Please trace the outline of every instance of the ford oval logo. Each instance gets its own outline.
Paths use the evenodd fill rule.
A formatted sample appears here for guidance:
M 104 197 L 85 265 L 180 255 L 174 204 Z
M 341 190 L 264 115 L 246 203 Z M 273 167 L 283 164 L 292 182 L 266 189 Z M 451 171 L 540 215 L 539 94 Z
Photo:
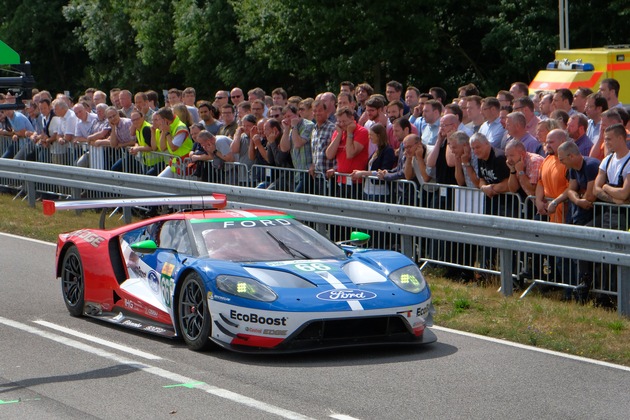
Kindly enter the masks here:
M 362 300 L 366 300 L 374 298 L 378 296 L 372 292 L 363 290 L 345 289 L 336 289 L 319 293 L 316 297 L 321 300 L 328 301 L 339 301 Z

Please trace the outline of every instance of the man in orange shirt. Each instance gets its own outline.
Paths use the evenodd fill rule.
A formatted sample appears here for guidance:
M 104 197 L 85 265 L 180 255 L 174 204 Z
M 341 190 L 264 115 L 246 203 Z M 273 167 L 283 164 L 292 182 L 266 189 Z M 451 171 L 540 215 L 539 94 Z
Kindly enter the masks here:
M 566 206 L 566 202 L 558 202 L 554 199 L 562 195 L 568 186 L 568 181 L 566 175 L 567 169 L 559 160 L 557 154 L 558 147 L 564 142 L 569 140 L 567 132 L 560 129 L 553 129 L 547 136 L 545 146 L 547 156 L 544 160 L 541 166 L 539 179 L 536 189 L 536 205 L 539 215 L 548 216 L 549 221 L 557 223 L 565 223 Z

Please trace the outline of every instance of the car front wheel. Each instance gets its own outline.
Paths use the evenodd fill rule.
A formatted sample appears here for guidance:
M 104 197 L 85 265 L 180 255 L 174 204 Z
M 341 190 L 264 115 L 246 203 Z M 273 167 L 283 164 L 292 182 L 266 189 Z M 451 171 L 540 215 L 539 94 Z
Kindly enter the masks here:
M 61 282 L 62 292 L 65 304 L 69 312 L 73 316 L 80 316 L 83 314 L 84 300 L 84 289 L 85 285 L 83 268 L 81 259 L 77 248 L 73 246 L 66 253 L 63 259 L 61 274 Z
M 211 319 L 206 298 L 206 291 L 202 280 L 197 273 L 191 273 L 184 278 L 177 302 L 178 308 L 178 323 L 179 329 L 186 343 L 191 350 L 197 351 L 206 350 L 213 345 L 209 337 L 211 332 Z

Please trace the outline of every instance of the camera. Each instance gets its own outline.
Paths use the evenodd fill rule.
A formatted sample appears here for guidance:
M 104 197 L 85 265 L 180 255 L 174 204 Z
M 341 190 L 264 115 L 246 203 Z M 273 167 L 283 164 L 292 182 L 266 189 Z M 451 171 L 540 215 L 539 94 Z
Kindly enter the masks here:
M 16 110 L 25 109 L 25 104 L 21 101 L 26 100 L 30 100 L 32 97 L 32 90 L 35 85 L 35 80 L 31 73 L 31 65 L 28 61 L 23 64 L 15 64 L 11 65 L 11 70 L 5 70 L 3 71 L 17 74 L 20 76 L 6 77 L 0 77 L 0 89 L 8 89 L 14 93 L 15 97 L 15 103 L 4 104 L 0 104 L 0 110 Z

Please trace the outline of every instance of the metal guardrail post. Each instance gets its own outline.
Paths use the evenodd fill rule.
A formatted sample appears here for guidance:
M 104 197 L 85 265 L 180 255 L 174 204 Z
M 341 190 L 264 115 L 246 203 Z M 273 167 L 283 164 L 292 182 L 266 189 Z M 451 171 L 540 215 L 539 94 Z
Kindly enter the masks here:
M 129 207 L 123 207 L 123 217 L 124 223 L 128 224 L 131 223 L 132 219 L 132 209 Z
M 408 257 L 412 259 L 414 259 L 414 254 L 413 237 L 408 235 L 401 235 L 400 239 L 401 243 L 401 247 L 400 252 Z
M 36 183 L 33 181 L 26 181 L 24 185 L 25 185 L 25 191 L 27 198 L 27 200 L 29 207 L 34 208 L 36 204 Z
M 500 261 L 501 283 L 501 291 L 504 296 L 511 296 L 513 292 L 513 282 L 512 278 L 513 272 L 513 251 L 508 249 L 500 249 Z
M 630 267 L 626 266 L 618 266 L 617 271 L 617 278 L 618 292 L 617 290 L 618 301 L 617 303 L 619 315 L 630 316 Z

